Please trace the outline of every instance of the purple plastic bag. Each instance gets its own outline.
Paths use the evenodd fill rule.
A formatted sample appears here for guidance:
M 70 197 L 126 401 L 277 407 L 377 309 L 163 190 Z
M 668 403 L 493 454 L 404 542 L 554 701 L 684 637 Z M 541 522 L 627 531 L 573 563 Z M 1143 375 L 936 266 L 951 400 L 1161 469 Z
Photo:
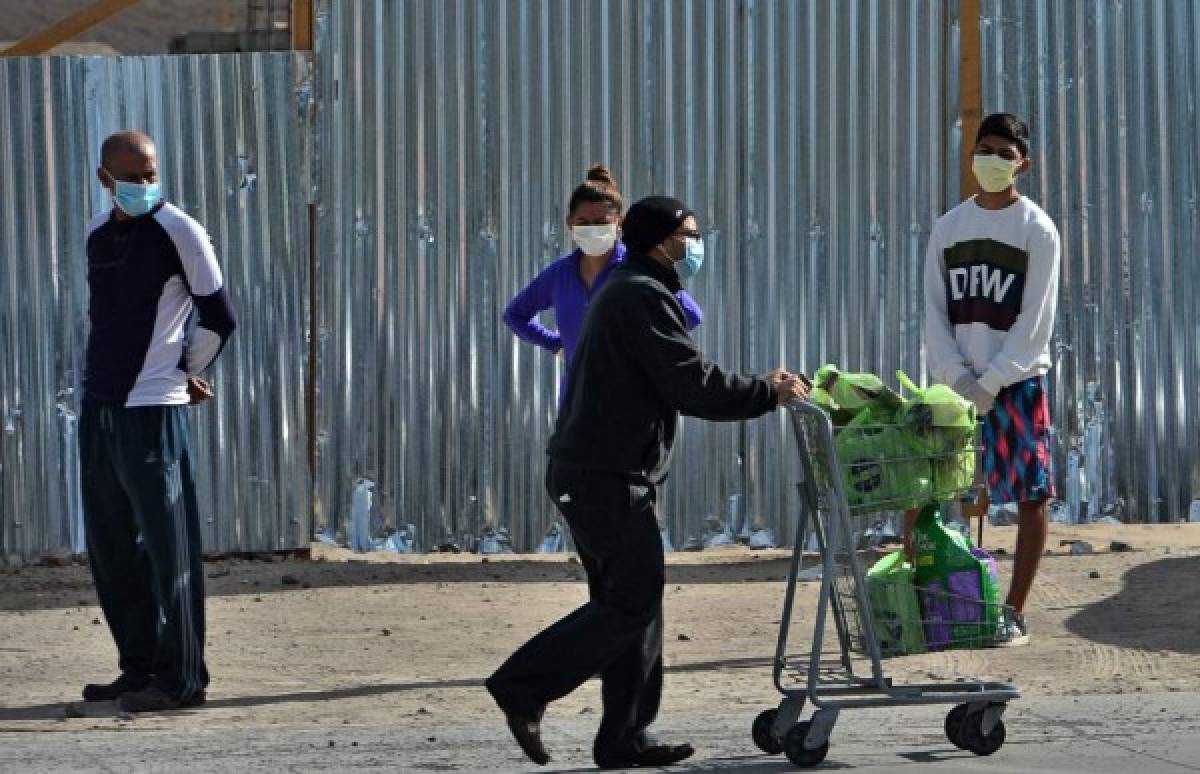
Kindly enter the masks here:
M 916 580 L 921 598 L 927 645 L 932 650 L 948 647 L 983 647 L 993 642 L 1000 623 L 1000 593 L 994 561 L 987 554 L 972 545 L 968 536 L 944 524 L 937 506 L 931 503 L 921 510 L 915 525 L 913 539 L 915 551 L 914 564 Z
M 994 559 L 985 551 L 972 546 L 971 552 L 980 562 L 980 570 L 966 570 L 949 573 L 946 577 L 948 588 L 939 581 L 932 581 L 923 588 L 927 593 L 921 594 L 926 634 L 927 645 L 930 650 L 941 650 L 952 644 L 969 644 L 969 640 L 978 635 L 970 629 L 953 629 L 956 624 L 985 624 L 989 618 L 985 601 L 987 597 L 984 591 L 981 573 L 986 572 L 992 584 L 998 587 L 999 580 L 997 567 Z M 963 631 L 968 634 L 968 642 L 958 642 Z
M 927 649 L 931 651 L 944 650 L 951 642 L 951 614 L 945 587 L 940 581 L 935 580 L 930 582 L 920 590 L 921 605 L 923 614 Z
M 982 623 L 987 620 L 986 609 L 984 602 L 987 598 L 983 585 L 982 573 L 986 573 L 993 585 L 998 586 L 999 582 L 998 570 L 995 561 L 986 551 L 973 546 L 972 553 L 980 562 L 980 572 L 970 572 L 956 573 L 950 576 L 950 593 L 964 599 L 955 598 L 951 600 L 951 617 L 955 623 Z

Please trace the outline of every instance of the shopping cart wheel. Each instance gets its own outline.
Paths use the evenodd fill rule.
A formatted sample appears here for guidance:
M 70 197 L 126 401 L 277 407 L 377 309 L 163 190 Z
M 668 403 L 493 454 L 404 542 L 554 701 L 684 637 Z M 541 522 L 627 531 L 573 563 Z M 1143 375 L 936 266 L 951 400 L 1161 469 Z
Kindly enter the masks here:
M 1005 741 L 1006 729 L 1002 720 L 998 719 L 994 727 L 989 734 L 984 735 L 982 727 L 984 712 L 978 712 L 968 715 L 964 719 L 959 733 L 960 747 L 980 756 L 988 756 L 999 750 Z
M 947 738 L 950 742 L 960 749 L 967 749 L 960 739 L 963 723 L 970 707 L 966 704 L 961 704 L 956 706 L 947 714 L 944 725 Z
M 774 726 L 778 713 L 778 709 L 769 709 L 760 713 L 753 722 L 752 731 L 753 740 L 760 750 L 768 754 L 775 755 L 784 752 L 784 745 L 774 734 Z
M 805 721 L 793 726 L 788 732 L 784 741 L 784 751 L 787 758 L 798 767 L 814 767 L 820 764 L 825 759 L 829 749 L 828 740 L 816 749 L 807 749 L 804 744 L 812 723 Z

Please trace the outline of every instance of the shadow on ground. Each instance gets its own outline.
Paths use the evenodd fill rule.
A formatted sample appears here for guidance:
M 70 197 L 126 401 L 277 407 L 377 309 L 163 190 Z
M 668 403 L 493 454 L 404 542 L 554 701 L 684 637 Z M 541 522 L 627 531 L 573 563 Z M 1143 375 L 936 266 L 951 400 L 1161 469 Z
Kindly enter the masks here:
M 488 559 L 464 556 L 461 561 L 381 563 L 279 559 L 270 555 L 262 559 L 211 560 L 204 563 L 206 590 L 209 597 L 247 595 L 329 588 L 426 583 L 468 584 L 493 583 L 584 583 L 584 568 L 564 554 L 561 560 Z M 64 567 L 30 567 L 0 575 L 0 611 L 34 610 L 89 606 L 97 604 L 88 567 L 73 565 Z M 785 581 L 791 560 L 779 554 L 728 561 L 666 565 L 667 584 L 758 583 Z
M 1200 556 L 1179 558 L 1167 558 L 1130 568 L 1123 577 L 1119 593 L 1083 609 L 1066 620 L 1066 628 L 1073 634 L 1091 641 L 1127 648 L 1195 654 L 1200 650 Z
M 202 708 L 180 711 L 191 713 L 202 712 L 207 709 L 240 708 L 280 704 L 324 702 L 378 696 L 413 691 L 441 690 L 455 688 L 483 688 L 484 677 L 454 679 L 424 680 L 399 683 L 384 683 L 324 690 L 234 697 L 211 697 Z M 119 713 L 114 702 L 65 701 L 45 704 L 11 707 L 0 707 L 0 721 L 58 720 L 71 717 L 112 717 Z M 765 670 L 773 663 L 771 658 L 764 656 L 725 659 L 669 665 L 664 669 L 668 674 L 737 669 Z M 64 686 L 64 693 L 74 693 L 75 686 Z

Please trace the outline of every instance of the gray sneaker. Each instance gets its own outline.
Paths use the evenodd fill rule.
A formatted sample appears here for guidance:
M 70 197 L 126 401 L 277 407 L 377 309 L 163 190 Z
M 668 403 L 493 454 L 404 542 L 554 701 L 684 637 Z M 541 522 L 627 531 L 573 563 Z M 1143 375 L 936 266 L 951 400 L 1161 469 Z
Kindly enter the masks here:
M 995 644 L 998 647 L 1015 647 L 1029 645 L 1030 638 L 1026 622 L 1023 615 L 1006 611 L 1003 619 L 1000 623 Z

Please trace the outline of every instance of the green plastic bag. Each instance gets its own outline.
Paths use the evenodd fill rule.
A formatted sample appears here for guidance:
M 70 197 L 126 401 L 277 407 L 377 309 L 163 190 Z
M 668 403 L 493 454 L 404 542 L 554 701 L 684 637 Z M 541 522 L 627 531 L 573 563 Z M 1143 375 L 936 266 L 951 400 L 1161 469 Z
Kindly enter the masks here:
M 976 415 L 974 405 L 944 385 L 934 385 L 925 389 L 918 388 L 903 371 L 897 371 L 897 377 L 904 388 L 915 397 L 905 401 L 896 414 L 896 420 L 909 436 L 914 452 L 930 460 L 932 471 L 932 499 L 952 499 L 973 487 L 976 467 L 975 450 Z
M 914 395 L 913 399 L 903 401 L 903 413 L 914 411 L 911 421 L 916 429 L 945 428 L 972 428 L 975 424 L 975 411 L 974 404 L 963 398 L 946 385 L 936 384 L 924 389 L 917 387 L 903 370 L 897 370 L 896 376 L 903 388 Z
M 930 468 L 926 459 L 915 456 L 906 432 L 881 419 L 873 408 L 862 411 L 836 435 L 835 445 L 842 472 L 844 488 L 849 506 L 854 510 L 881 509 L 905 509 L 923 504 L 931 499 L 933 491 Z
M 808 400 L 830 413 L 834 425 L 839 427 L 847 424 L 868 408 L 874 409 L 879 416 L 889 416 L 902 405 L 902 400 L 896 392 L 885 385 L 878 376 L 867 373 L 842 373 L 835 365 L 827 364 L 817 370 L 813 379 L 813 386 Z
M 956 530 L 945 526 L 937 506 L 931 504 L 922 509 L 914 528 L 913 539 L 915 551 L 915 578 L 925 626 L 925 639 L 928 649 L 984 647 L 994 642 L 1000 619 L 1000 588 L 994 560 L 983 551 L 974 547 L 969 538 Z
M 872 619 L 881 654 L 885 657 L 922 653 L 926 651 L 921 612 L 915 585 L 915 571 L 902 551 L 896 551 L 877 561 L 867 572 L 867 590 L 872 613 Z
M 970 432 L 955 440 L 957 451 L 950 451 L 933 459 L 931 468 L 932 474 L 932 492 L 934 499 L 941 500 L 955 499 L 974 487 L 976 468 L 976 457 L 974 445 L 974 433 Z

